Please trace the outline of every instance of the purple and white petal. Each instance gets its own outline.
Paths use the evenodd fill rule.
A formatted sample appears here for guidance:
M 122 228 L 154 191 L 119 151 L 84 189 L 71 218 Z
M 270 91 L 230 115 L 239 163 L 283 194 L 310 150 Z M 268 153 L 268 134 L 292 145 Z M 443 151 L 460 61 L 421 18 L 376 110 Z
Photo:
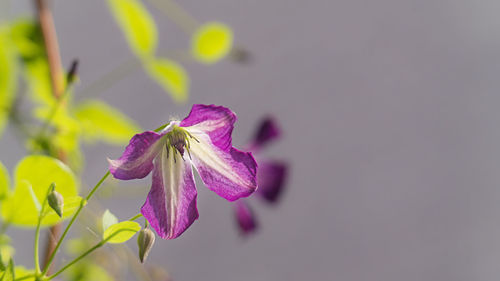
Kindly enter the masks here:
M 232 147 L 227 151 L 221 149 L 217 146 L 212 144 L 209 137 L 204 134 L 193 134 L 199 142 L 191 140 L 191 147 L 190 152 L 193 159 L 193 163 L 206 186 L 220 196 L 230 201 L 236 200 L 242 197 L 248 196 L 256 190 L 257 186 L 256 177 L 257 165 L 251 153 L 243 152 Z
M 284 188 L 288 172 L 288 166 L 286 163 L 274 161 L 259 161 L 257 181 L 259 187 L 257 191 L 257 194 L 270 203 L 276 203 L 281 196 Z
M 153 160 L 159 152 L 163 145 L 161 140 L 162 134 L 150 131 L 147 131 L 140 134 L 137 134 L 131 139 L 129 144 L 120 158 L 116 160 L 108 159 L 110 172 L 115 178 L 123 180 L 136 179 L 143 178 L 149 174 L 153 168 Z
M 196 203 L 197 192 L 195 186 L 190 159 L 183 160 L 178 154 L 174 157 L 172 149 L 169 154 L 164 146 L 154 161 L 153 180 L 152 186 L 145 203 L 141 208 L 141 212 L 155 230 L 159 236 L 165 239 L 174 239 L 183 233 L 198 217 L 198 213 Z
M 227 108 L 221 106 L 194 104 L 190 113 L 185 119 L 180 122 L 180 127 L 189 127 L 190 132 L 191 131 L 207 134 L 210 138 L 212 143 L 221 149 L 226 151 L 230 150 L 232 141 L 231 136 L 234 125 L 237 119 L 236 114 Z
M 281 131 L 277 123 L 274 118 L 270 117 L 265 117 L 261 122 L 257 130 L 254 135 L 253 141 L 251 142 L 250 149 L 253 150 L 257 150 L 268 144 L 272 141 L 275 140 L 281 136 Z
M 250 207 L 246 202 L 242 200 L 237 200 L 234 205 L 234 212 L 237 225 L 240 231 L 241 235 L 245 236 L 252 233 L 256 231 L 258 227 L 257 221 L 253 211 Z

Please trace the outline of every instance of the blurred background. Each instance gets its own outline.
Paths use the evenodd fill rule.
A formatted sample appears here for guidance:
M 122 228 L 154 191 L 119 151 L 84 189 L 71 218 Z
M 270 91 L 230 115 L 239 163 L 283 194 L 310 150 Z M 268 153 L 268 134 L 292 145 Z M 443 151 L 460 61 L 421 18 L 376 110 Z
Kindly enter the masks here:
M 253 200 L 261 226 L 257 234 L 244 239 L 238 236 L 230 204 L 200 184 L 198 206 L 201 218 L 178 239 L 169 241 L 158 240 L 149 259 L 164 265 L 175 280 L 340 280 L 344 281 L 497 280 L 500 276 L 500 124 L 500 78 L 500 22 L 498 1 L 447 1 L 369 0 L 299 1 L 295 0 L 245 1 L 214 0 L 210 1 L 183 0 L 178 2 L 200 22 L 218 20 L 233 27 L 236 45 L 242 46 L 252 54 L 250 63 L 243 65 L 226 60 L 209 67 L 193 62 L 184 64 L 191 78 L 191 93 L 187 104 L 178 105 L 139 69 L 97 95 L 136 120 L 145 129 L 157 128 L 172 116 L 185 117 L 193 103 L 221 104 L 230 108 L 239 116 L 232 142 L 240 147 L 247 143 L 262 116 L 271 114 L 279 120 L 285 136 L 260 155 L 288 161 L 291 167 L 286 190 L 279 205 L 272 208 Z M 103 0 L 55 0 L 52 6 L 64 65 L 68 66 L 74 58 L 80 59 L 80 88 L 92 82 L 133 56 Z M 87 165 L 83 177 L 87 184 L 94 184 L 107 168 L 106 157 L 117 158 L 124 148 L 99 145 L 85 147 Z M 160 47 L 176 49 L 189 45 L 190 38 L 160 12 L 150 8 L 160 29 Z M 148 190 L 143 188 L 134 198 L 125 196 L 106 201 L 113 212 L 123 220 L 137 213 Z M 8 131 L 0 141 L 2 162 L 11 170 L 24 154 L 24 147 Z M 11 1 L 11 16 L 32 15 L 31 1 Z M 18 242 L 17 258 L 31 263 L 31 243 Z M 15 236 L 31 240 L 31 233 L 19 230 Z M 149 185 L 149 179 L 135 181 L 136 185 Z

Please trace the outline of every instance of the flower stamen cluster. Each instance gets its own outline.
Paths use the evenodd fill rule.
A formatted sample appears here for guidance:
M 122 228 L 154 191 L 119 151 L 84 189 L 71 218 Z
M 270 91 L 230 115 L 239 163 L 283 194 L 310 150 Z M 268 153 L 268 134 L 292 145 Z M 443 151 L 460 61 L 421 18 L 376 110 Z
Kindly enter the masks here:
M 174 125 L 171 131 L 165 135 L 166 141 L 167 159 L 169 155 L 170 148 L 172 148 L 174 160 L 176 163 L 176 151 L 180 154 L 182 159 L 184 160 L 184 151 L 187 151 L 190 159 L 192 160 L 192 157 L 190 151 L 191 146 L 190 139 L 192 139 L 199 143 L 199 140 L 190 133 L 184 129 L 176 125 Z

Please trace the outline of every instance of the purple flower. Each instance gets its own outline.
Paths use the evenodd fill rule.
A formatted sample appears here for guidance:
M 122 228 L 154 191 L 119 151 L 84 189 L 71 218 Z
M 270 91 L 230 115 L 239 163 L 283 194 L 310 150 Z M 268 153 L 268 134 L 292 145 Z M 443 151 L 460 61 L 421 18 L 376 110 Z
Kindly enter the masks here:
M 206 186 L 220 196 L 230 201 L 248 196 L 256 190 L 257 184 L 256 176 L 257 165 L 251 153 L 238 150 L 232 146 L 231 134 L 237 116 L 230 110 L 221 106 L 197 104 L 193 106 L 188 117 L 181 121 L 172 121 L 160 132 L 147 131 L 136 135 L 131 139 L 122 156 L 117 160 L 109 160 L 109 169 L 115 178 L 125 180 L 144 178 L 153 170 L 152 186 L 145 203 L 141 208 L 141 212 L 160 236 L 165 239 L 173 239 L 182 234 L 198 217 L 196 202 L 197 193 L 191 166 L 195 167 Z
M 273 160 L 259 160 L 258 173 L 257 180 L 259 188 L 256 193 L 265 202 L 271 204 L 276 204 L 281 197 L 286 181 L 288 170 L 288 166 L 285 162 Z M 266 117 L 261 122 L 249 146 L 251 151 L 256 153 L 271 142 L 278 139 L 281 135 L 281 131 L 276 121 L 270 117 Z M 258 227 L 257 219 L 246 200 L 238 200 L 234 206 L 234 213 L 241 235 L 247 235 L 256 231 Z

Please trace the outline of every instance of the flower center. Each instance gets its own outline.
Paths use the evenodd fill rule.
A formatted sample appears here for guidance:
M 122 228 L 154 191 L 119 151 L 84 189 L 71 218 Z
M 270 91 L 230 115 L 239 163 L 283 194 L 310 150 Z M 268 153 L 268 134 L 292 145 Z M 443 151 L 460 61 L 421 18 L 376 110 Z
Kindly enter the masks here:
M 189 150 L 190 148 L 190 139 L 194 139 L 195 141 L 199 142 L 197 139 L 184 129 L 176 125 L 172 126 L 172 130 L 165 135 L 166 139 L 167 158 L 171 147 L 174 155 L 174 159 L 175 161 L 175 156 L 177 152 L 183 157 L 185 149 L 188 152 L 190 159 L 191 157 Z

